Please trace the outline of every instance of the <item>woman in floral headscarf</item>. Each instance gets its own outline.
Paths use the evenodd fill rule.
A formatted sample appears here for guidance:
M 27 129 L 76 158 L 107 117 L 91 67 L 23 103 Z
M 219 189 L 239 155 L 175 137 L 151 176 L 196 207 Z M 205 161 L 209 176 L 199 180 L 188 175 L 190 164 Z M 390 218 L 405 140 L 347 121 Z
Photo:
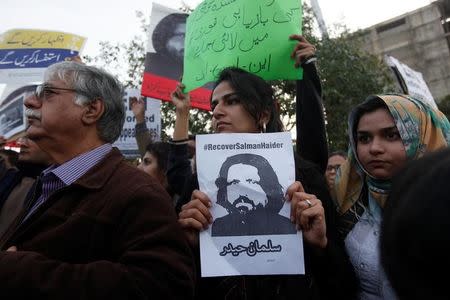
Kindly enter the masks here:
M 350 114 L 348 123 L 350 144 L 349 156 L 347 160 L 340 168 L 337 175 L 333 195 L 340 217 L 338 224 L 338 230 L 345 243 L 346 249 L 354 267 L 360 282 L 360 290 L 359 299 L 396 299 L 395 295 L 380 265 L 379 256 L 379 231 L 382 218 L 382 211 L 390 189 L 391 178 L 400 171 L 407 161 L 419 158 L 426 153 L 448 146 L 450 139 L 450 125 L 448 120 L 440 111 L 409 96 L 393 94 L 367 97 L 366 101 L 354 108 Z

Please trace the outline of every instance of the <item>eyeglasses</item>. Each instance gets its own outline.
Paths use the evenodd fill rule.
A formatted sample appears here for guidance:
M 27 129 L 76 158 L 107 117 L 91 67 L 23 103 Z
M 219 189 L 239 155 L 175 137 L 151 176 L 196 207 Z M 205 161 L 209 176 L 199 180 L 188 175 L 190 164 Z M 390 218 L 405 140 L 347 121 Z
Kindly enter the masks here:
M 331 172 L 333 169 L 336 173 L 337 171 L 341 165 L 339 164 L 337 165 L 328 165 L 326 169 L 327 171 Z
M 62 90 L 76 92 L 74 93 L 79 93 L 76 89 L 62 88 L 55 87 L 49 86 L 46 84 L 36 85 L 35 95 L 37 99 L 43 99 L 50 94 L 54 94 L 54 91 L 52 90 Z

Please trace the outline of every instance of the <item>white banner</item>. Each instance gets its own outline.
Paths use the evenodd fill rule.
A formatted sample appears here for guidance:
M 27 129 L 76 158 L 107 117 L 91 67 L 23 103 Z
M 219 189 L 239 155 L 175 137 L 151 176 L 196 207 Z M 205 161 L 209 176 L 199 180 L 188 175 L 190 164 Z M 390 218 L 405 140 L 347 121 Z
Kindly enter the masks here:
M 196 160 L 200 190 L 207 194 L 212 203 L 211 212 L 214 220 L 211 226 L 200 233 L 201 272 L 203 277 L 237 275 L 290 274 L 304 274 L 303 244 L 301 232 L 297 231 L 294 224 L 290 220 L 290 204 L 286 202 L 284 196 L 288 187 L 295 181 L 295 166 L 290 133 L 253 134 L 218 134 L 196 135 Z
M 386 56 L 385 60 L 389 66 L 398 70 L 397 76 L 401 76 L 397 79 L 404 81 L 399 83 L 400 85 L 404 84 L 407 90 L 406 93 L 411 96 L 428 104 L 437 109 L 437 106 L 431 93 L 421 73 L 414 70 L 410 68 L 410 67 L 391 56 Z

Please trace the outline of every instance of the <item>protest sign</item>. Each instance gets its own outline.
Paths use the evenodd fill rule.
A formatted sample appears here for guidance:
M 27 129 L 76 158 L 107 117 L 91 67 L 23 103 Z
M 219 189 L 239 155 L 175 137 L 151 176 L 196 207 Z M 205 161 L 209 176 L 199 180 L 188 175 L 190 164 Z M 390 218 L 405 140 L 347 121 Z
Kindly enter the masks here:
M 290 204 L 286 202 L 284 196 L 287 189 L 295 180 L 295 166 L 290 133 L 252 134 L 218 134 L 196 135 L 196 160 L 200 190 L 207 194 L 212 203 L 211 212 L 213 219 L 212 225 L 200 233 L 201 273 L 203 277 L 237 275 L 290 274 L 304 274 L 304 267 L 302 235 L 290 220 Z
M 0 135 L 4 136 L 7 139 L 19 132 L 24 131 L 26 122 L 24 115 L 24 104 L 25 94 L 21 94 L 12 99 L 7 103 L 3 104 L 0 109 Z
M 409 95 L 430 105 L 435 108 L 438 108 L 431 93 L 421 73 L 416 71 L 412 69 L 407 65 L 401 62 L 395 58 L 391 56 L 386 56 L 385 60 L 392 69 L 397 78 L 398 82 L 402 89 L 404 93 Z
M 24 115 L 24 100 L 32 94 L 33 94 L 36 88 L 36 85 L 9 85 L 10 88 L 6 94 L 5 92 L 5 97 L 1 99 L 0 112 L 0 135 L 2 135 L 8 139 L 12 137 L 21 132 L 25 131 L 27 124 L 26 119 Z
M 123 128 L 122 133 L 113 145 L 117 147 L 122 153 L 122 154 L 128 158 L 133 158 L 140 157 L 136 140 L 136 134 L 135 130 L 136 120 L 131 108 L 131 98 L 134 97 L 140 98 L 141 96 L 139 89 L 126 89 L 123 100 L 126 112 L 125 122 Z M 150 132 L 153 141 L 159 141 L 161 132 L 161 124 L 160 101 L 155 99 L 147 98 L 145 100 L 146 105 L 145 114 L 146 125 Z
M 293 67 L 293 62 L 290 56 L 296 41 L 289 41 L 288 37 L 292 34 L 301 34 L 302 4 L 297 0 L 263 0 L 256 1 L 238 0 L 204 0 L 188 18 L 187 25 L 183 79 L 187 92 L 214 80 L 223 68 L 231 66 L 242 68 L 261 77 L 266 80 L 285 79 L 297 80 L 302 78 L 302 70 Z
M 153 3 L 149 29 L 149 33 L 145 63 L 145 67 L 142 88 L 142 95 L 166 101 L 171 101 L 170 95 L 175 89 L 183 73 L 184 40 L 186 28 L 186 21 L 188 14 Z M 199 88 L 191 93 L 191 106 L 206 110 L 210 109 L 209 99 L 211 91 L 206 88 Z
M 79 55 L 84 46 L 86 39 L 80 36 L 68 33 L 52 31 L 21 29 L 14 29 L 3 33 L 0 37 L 0 83 L 12 84 L 38 82 L 42 81 L 43 75 L 45 70 L 48 66 L 57 62 L 63 61 L 67 58 Z

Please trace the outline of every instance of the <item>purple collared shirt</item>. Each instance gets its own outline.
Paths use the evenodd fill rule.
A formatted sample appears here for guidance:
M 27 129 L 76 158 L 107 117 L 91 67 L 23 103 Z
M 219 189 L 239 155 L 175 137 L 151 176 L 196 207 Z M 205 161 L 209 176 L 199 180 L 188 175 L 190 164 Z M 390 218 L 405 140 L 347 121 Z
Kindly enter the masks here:
M 112 144 L 106 143 L 92 150 L 82 154 L 60 165 L 52 165 L 41 173 L 42 193 L 23 220 L 25 220 L 36 211 L 37 208 L 48 199 L 51 194 L 60 189 L 70 185 L 84 175 L 112 150 Z

